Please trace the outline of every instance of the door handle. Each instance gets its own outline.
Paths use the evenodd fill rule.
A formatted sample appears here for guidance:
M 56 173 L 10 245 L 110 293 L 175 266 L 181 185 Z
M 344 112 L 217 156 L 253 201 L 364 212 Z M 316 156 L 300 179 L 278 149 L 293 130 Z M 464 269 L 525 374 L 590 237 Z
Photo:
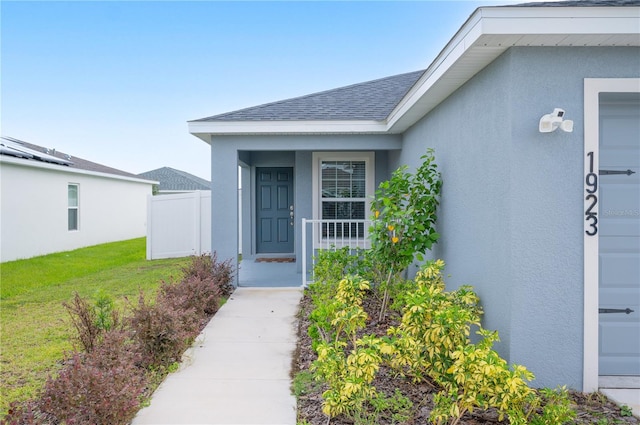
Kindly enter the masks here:
M 625 175 L 629 176 L 636 173 L 635 172 L 629 169 L 626 170 L 599 170 L 599 175 Z
M 603 308 L 599 308 L 599 313 L 603 314 L 606 313 L 624 313 L 628 315 L 629 314 L 635 311 L 630 309 L 631 308 L 621 309 Z

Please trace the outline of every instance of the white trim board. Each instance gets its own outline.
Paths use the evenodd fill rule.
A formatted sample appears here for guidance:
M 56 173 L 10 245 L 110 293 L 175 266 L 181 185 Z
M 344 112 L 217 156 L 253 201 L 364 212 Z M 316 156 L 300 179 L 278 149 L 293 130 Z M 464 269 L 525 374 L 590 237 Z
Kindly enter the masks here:
M 599 333 L 599 315 L 598 311 L 599 303 L 599 244 L 598 234 L 589 237 L 586 232 L 589 228 L 589 223 L 585 220 L 583 237 L 584 241 L 584 326 L 583 371 L 583 392 L 590 392 L 597 391 L 599 386 L 598 348 Z M 588 175 L 591 164 L 587 159 L 587 154 L 593 151 L 593 170 L 599 170 L 599 120 L 600 116 L 599 99 L 601 93 L 626 93 L 640 92 L 640 78 L 585 78 L 584 86 L 584 175 Z M 599 216 L 598 204 L 595 205 L 595 213 Z M 599 198 L 599 189 L 596 189 L 595 195 Z M 590 202 L 585 200 L 585 210 Z M 585 192 L 587 186 L 585 181 Z

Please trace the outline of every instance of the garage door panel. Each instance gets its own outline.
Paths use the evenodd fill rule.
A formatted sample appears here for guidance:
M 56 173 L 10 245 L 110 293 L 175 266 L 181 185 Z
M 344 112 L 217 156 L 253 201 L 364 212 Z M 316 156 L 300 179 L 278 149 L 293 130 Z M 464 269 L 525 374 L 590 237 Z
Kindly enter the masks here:
M 638 190 L 638 183 L 634 184 L 627 182 L 623 184 L 611 184 L 607 185 L 601 184 L 600 201 L 600 210 L 605 217 L 619 220 L 636 221 L 640 212 L 640 193 Z M 620 176 L 617 178 L 629 178 Z
M 635 149 L 614 149 L 616 150 L 604 151 L 600 156 L 600 169 L 605 170 L 611 169 L 616 170 L 625 171 L 629 169 L 636 172 L 630 176 L 626 176 L 632 179 L 637 177 L 637 167 L 640 162 L 629 156 L 635 155 Z M 615 180 L 616 175 L 607 175 L 603 174 L 601 177 L 606 179 L 610 182 Z
M 627 376 L 640 375 L 640 367 L 635 359 L 635 356 L 606 356 L 608 357 L 601 358 L 599 367 L 601 371 L 606 370 L 606 375 L 616 376 L 614 375 Z
M 601 255 L 616 254 L 638 254 L 640 251 L 640 245 L 639 238 L 634 236 L 616 236 L 618 237 L 604 238 L 606 237 L 600 238 L 599 245 Z
M 600 259 L 600 267 L 603 271 L 600 275 L 600 285 L 602 287 L 637 288 L 637 284 L 640 280 L 640 264 L 637 260 L 638 256 L 632 253 L 621 254 L 615 253 L 609 254 L 601 254 Z
M 640 355 L 640 326 L 636 323 L 627 323 L 619 324 L 604 322 L 600 323 L 600 330 L 603 336 L 600 341 L 602 354 L 621 356 L 633 356 Z
M 638 292 L 629 287 L 627 288 L 617 288 L 608 290 L 602 292 L 602 296 L 600 298 L 600 308 L 625 308 L 629 307 L 637 312 L 637 308 L 640 303 L 638 296 Z

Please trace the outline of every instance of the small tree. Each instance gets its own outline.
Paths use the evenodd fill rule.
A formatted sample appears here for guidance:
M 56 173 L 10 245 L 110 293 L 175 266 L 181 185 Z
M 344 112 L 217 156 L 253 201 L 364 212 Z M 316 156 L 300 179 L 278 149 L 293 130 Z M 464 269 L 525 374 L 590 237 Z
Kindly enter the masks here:
M 389 299 L 389 287 L 399 274 L 403 271 L 415 260 L 424 261 L 424 255 L 440 237 L 435 229 L 436 215 L 442 183 L 441 176 L 437 169 L 433 149 L 428 149 L 426 154 L 420 158 L 424 161 L 416 170 L 414 174 L 407 172 L 407 166 L 402 166 L 392 173 L 391 179 L 380 184 L 371 207 L 373 215 L 373 222 L 370 232 L 373 253 L 379 260 L 385 276 L 384 293 L 379 317 L 380 321 L 384 316 Z

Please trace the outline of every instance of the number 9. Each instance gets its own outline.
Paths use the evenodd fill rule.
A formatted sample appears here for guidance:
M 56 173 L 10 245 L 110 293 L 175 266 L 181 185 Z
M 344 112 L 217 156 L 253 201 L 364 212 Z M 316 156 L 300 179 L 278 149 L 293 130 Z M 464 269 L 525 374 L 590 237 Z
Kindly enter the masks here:
M 596 193 L 597 189 L 598 181 L 598 176 L 594 173 L 590 173 L 586 175 L 586 184 L 588 187 L 585 192 L 592 194 Z

